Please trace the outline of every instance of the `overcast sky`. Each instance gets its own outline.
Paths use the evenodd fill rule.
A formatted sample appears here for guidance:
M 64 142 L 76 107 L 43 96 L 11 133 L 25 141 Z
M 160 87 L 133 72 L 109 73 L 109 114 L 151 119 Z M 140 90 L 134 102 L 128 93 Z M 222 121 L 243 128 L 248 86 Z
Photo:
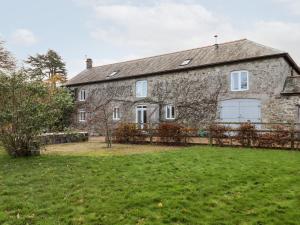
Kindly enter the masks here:
M 85 68 L 85 55 L 94 59 L 94 65 L 98 65 L 181 50 L 209 45 L 214 43 L 214 35 L 219 34 L 219 43 L 243 38 L 247 38 L 272 47 L 289 52 L 299 65 L 300 63 L 300 0 L 253 0 L 249 1 L 233 0 L 142 0 L 38 0 L 11 0 L 7 1 L 1 0 L 0 27 L 0 38 L 6 42 L 6 46 L 17 58 L 21 62 L 29 56 L 38 53 L 44 53 L 49 49 L 55 49 L 66 61 L 70 78 Z

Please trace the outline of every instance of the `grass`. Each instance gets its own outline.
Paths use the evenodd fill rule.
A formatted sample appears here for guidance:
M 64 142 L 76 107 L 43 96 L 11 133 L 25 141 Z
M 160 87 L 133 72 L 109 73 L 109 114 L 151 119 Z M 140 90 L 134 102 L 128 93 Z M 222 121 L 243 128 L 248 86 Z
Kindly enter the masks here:
M 40 157 L 24 159 L 12 159 L 4 154 L 0 154 L 0 224 L 22 225 L 27 224 L 102 224 L 106 225 L 161 224 L 273 224 L 299 224 L 300 218 L 300 152 L 251 150 L 242 150 L 226 148 L 206 147 L 194 147 L 171 150 L 172 148 L 154 147 L 155 151 L 151 152 L 152 146 L 131 146 L 121 145 L 106 154 L 101 146 L 98 151 L 94 143 L 61 145 L 56 147 L 50 146 L 47 153 Z M 87 147 L 87 157 L 83 151 L 76 153 L 78 146 Z M 132 153 L 137 153 L 137 149 L 141 148 L 144 154 L 129 154 L 132 147 Z M 123 154 L 123 150 L 128 153 Z

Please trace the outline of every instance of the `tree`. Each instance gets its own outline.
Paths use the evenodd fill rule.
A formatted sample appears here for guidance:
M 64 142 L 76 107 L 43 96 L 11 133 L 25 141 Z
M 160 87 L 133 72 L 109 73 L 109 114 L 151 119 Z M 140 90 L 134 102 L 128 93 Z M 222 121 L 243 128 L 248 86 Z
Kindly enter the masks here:
M 113 132 L 115 123 L 112 119 L 114 108 L 116 106 L 123 109 L 124 114 L 128 114 L 129 118 L 134 105 L 148 103 L 156 106 L 156 109 L 150 113 L 149 117 L 158 110 L 159 114 L 159 122 L 163 122 L 164 120 L 163 108 L 168 104 L 175 106 L 176 112 L 176 117 L 175 122 L 189 124 L 197 125 L 197 123 L 214 121 L 217 114 L 219 93 L 222 92 L 223 84 L 222 80 L 217 77 L 215 79 L 203 78 L 196 80 L 182 78 L 174 80 L 163 80 L 155 82 L 150 97 L 136 100 L 131 97 L 132 93 L 131 86 L 126 86 L 109 84 L 105 86 L 96 88 L 89 91 L 88 97 L 85 103 L 86 110 L 89 114 L 88 122 L 91 128 L 94 129 L 104 130 L 105 132 L 107 147 L 111 147 L 112 134 Z M 125 122 L 126 115 L 122 115 L 123 122 Z
M 58 83 L 64 83 L 67 79 L 67 75 L 66 66 L 61 57 L 58 53 L 53 50 L 48 50 L 46 54 L 38 54 L 35 56 L 29 56 L 29 58 L 24 62 L 26 63 L 30 66 L 28 70 L 31 74 L 31 76 L 42 80 L 45 80 L 54 86 Z
M 209 122 L 215 120 L 217 114 L 218 104 L 218 99 L 221 92 L 224 86 L 221 78 L 215 77 L 214 79 L 208 78 L 203 78 L 200 80 L 188 79 L 182 78 L 174 80 L 164 80 L 156 82 L 153 87 L 151 96 L 140 101 L 146 102 L 158 105 L 157 109 L 159 112 L 159 122 L 162 122 L 164 120 L 163 111 L 163 107 L 170 104 L 174 106 L 176 110 L 176 115 L 175 122 L 179 122 L 192 124 L 204 122 Z
M 45 83 L 39 80 L 31 78 L 31 75 L 24 71 L 16 71 L 18 72 L 6 73 L 0 73 L 0 140 L 10 156 L 31 156 L 35 151 L 39 151 L 40 145 L 38 136 L 52 128 L 62 117 L 62 112 L 65 107 L 66 101 L 69 108 L 72 97 L 65 89 L 59 89 L 55 92 Z
M 54 90 L 52 86 L 50 86 L 50 90 L 48 90 L 51 95 L 53 99 L 53 105 L 52 103 L 53 110 L 53 114 L 55 121 L 50 127 L 49 125 L 49 131 L 57 132 L 58 131 L 63 131 L 70 126 L 72 121 L 71 122 L 72 115 L 74 111 L 74 99 L 70 90 L 64 87 L 55 88 Z
M 6 50 L 3 45 L 4 45 L 4 42 L 0 40 L 0 69 L 10 70 L 15 68 L 15 60 L 9 51 Z
M 85 106 L 90 114 L 88 121 L 89 125 L 97 124 L 100 130 L 104 130 L 105 134 L 105 138 L 108 148 L 111 148 L 112 144 L 113 123 L 112 116 L 113 108 L 115 104 L 121 105 L 131 104 L 131 102 L 124 99 L 124 96 L 129 96 L 131 91 L 130 89 L 123 86 L 106 85 L 105 87 L 92 89 L 89 93 L 89 97 L 87 99 Z

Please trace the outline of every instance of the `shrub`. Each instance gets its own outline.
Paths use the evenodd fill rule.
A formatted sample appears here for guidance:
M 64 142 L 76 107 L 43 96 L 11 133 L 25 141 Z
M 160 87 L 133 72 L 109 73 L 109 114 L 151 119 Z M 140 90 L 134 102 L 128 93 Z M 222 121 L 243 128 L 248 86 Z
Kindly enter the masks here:
M 249 147 L 256 144 L 257 142 L 258 134 L 257 136 L 257 131 L 255 125 L 254 125 L 250 123 L 242 123 L 237 130 L 238 131 L 237 134 L 236 138 L 240 144 L 244 147 L 247 146 Z
M 258 136 L 257 145 L 259 147 L 273 147 L 275 143 L 274 136 L 274 134 L 270 133 L 263 133 Z
M 185 127 L 182 127 L 180 131 L 181 137 L 182 135 L 182 140 L 180 141 L 182 141 L 186 144 L 191 142 L 190 139 L 191 141 L 191 137 L 199 136 L 198 135 L 198 129 Z
M 275 138 L 275 142 L 278 146 L 283 147 L 287 145 L 290 140 L 290 134 L 289 130 L 285 127 L 280 125 L 276 126 L 275 126 L 274 130 L 276 131 L 274 134 Z
M 183 127 L 180 125 L 173 123 L 160 123 L 158 129 L 158 136 L 163 143 L 181 143 L 183 139 Z
M 38 143 L 38 136 L 55 126 L 61 119 L 61 115 L 65 107 L 72 107 L 72 99 L 70 94 L 67 90 L 50 86 L 38 79 L 33 79 L 30 74 L 24 71 L 15 71 L 17 72 L 5 73 L 0 73 L 0 141 L 9 155 L 17 157 L 36 155 L 39 150 L 41 143 Z
M 115 137 L 115 141 L 118 143 L 133 143 L 145 141 L 146 137 L 147 130 L 146 126 L 144 130 L 139 129 L 136 125 L 137 124 L 124 123 L 120 123 L 122 124 L 119 124 L 115 131 L 114 135 Z
M 209 129 L 210 135 L 213 140 L 215 140 L 216 144 L 220 146 L 224 146 L 224 139 L 228 137 L 228 135 L 226 133 L 228 132 L 229 128 L 223 125 L 215 124 L 211 124 L 209 127 Z
M 283 147 L 287 145 L 289 143 L 290 139 L 290 133 L 288 129 L 283 126 L 279 125 L 273 127 L 273 132 L 270 132 L 259 135 L 258 142 L 258 146 L 261 147 Z

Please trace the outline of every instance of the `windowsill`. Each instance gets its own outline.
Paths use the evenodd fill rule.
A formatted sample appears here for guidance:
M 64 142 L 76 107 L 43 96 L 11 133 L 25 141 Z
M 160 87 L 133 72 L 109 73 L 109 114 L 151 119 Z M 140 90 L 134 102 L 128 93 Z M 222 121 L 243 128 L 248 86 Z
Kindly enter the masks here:
M 86 123 L 88 121 L 84 120 L 79 120 L 79 123 Z
M 175 118 L 166 118 L 166 120 L 175 120 Z
M 230 90 L 233 92 L 239 92 L 248 91 L 250 89 L 247 89 L 243 90 Z
M 87 100 L 77 100 L 80 102 L 85 102 Z
M 120 121 L 120 118 L 113 118 L 113 121 Z

